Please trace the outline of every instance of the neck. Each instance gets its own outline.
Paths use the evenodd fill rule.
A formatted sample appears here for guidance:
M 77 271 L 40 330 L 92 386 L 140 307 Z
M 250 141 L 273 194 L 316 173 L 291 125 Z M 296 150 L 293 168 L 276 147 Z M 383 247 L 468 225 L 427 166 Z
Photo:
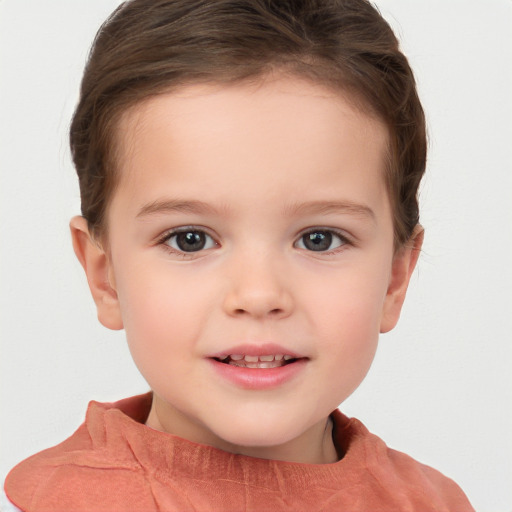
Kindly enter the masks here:
M 329 417 L 314 425 L 298 438 L 293 439 L 283 444 L 277 446 L 239 447 L 235 446 L 233 450 L 225 450 L 232 452 L 254 457 L 292 462 L 312 464 L 327 464 L 336 462 L 340 459 L 333 441 L 333 423 L 330 417 Z
M 177 414 L 169 415 L 167 409 L 165 415 L 161 412 L 155 397 L 147 420 L 146 425 L 154 429 L 172 434 L 197 443 L 209 445 L 227 452 L 237 454 L 260 458 L 310 464 L 326 464 L 338 461 L 339 457 L 333 441 L 333 423 L 330 417 L 325 418 L 308 429 L 298 437 L 281 444 L 273 446 L 243 446 L 231 443 L 217 436 L 212 431 L 205 431 L 204 427 L 191 422 Z

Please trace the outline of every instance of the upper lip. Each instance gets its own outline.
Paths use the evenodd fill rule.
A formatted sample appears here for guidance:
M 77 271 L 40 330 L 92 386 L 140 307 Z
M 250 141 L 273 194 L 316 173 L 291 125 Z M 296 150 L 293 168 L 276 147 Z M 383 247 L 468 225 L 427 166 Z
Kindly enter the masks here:
M 213 354 L 208 357 L 218 359 L 224 359 L 231 355 L 263 356 L 268 355 L 288 355 L 293 357 L 294 359 L 305 358 L 306 356 L 300 354 L 293 350 L 274 343 L 261 343 L 247 344 L 247 343 L 234 346 L 227 349 Z

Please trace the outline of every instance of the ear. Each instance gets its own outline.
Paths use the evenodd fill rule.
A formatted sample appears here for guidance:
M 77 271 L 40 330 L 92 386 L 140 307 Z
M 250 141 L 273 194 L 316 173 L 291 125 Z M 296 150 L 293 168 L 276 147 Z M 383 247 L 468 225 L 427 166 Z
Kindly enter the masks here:
M 419 224 L 415 229 L 409 241 L 400 249 L 396 253 L 393 259 L 390 280 L 386 295 L 381 319 L 380 332 L 385 333 L 393 329 L 397 324 L 405 298 L 409 282 L 417 262 L 421 249 L 424 237 L 424 230 Z
M 71 218 L 70 227 L 74 251 L 86 274 L 90 290 L 96 305 L 99 321 L 106 327 L 115 330 L 123 329 L 123 325 L 120 307 L 115 285 L 111 263 L 108 255 L 99 242 L 92 237 L 89 231 L 86 219 L 80 216 Z

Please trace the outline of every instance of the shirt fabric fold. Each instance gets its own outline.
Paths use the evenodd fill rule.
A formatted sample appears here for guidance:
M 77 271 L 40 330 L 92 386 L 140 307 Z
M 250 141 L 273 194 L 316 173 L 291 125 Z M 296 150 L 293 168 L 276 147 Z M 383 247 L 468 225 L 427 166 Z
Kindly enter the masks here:
M 400 452 L 390 449 L 376 436 L 370 433 L 359 420 L 346 418 L 338 409 L 332 413 L 334 441 L 343 458 L 334 464 L 305 464 L 255 458 L 230 453 L 149 428 L 145 424 L 153 396 L 149 393 L 110 404 L 90 402 L 85 421 L 73 435 L 61 444 L 30 457 L 11 470 L 5 482 L 6 493 L 11 502 L 25 512 L 93 511 L 98 512 L 134 511 L 141 512 L 269 511 L 348 512 L 467 512 L 474 511 L 461 489 L 452 481 L 433 469 Z

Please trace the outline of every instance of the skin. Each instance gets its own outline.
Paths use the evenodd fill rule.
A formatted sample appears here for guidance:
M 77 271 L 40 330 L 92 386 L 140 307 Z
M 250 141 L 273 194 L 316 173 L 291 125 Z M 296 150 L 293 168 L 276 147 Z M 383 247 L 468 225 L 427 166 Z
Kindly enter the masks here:
M 283 76 L 250 84 L 223 85 L 194 85 L 150 99 L 125 113 L 119 127 L 121 177 L 108 210 L 108 238 L 101 244 L 91 238 L 84 218 L 76 217 L 70 222 L 75 251 L 86 272 L 101 323 L 112 329 L 125 329 L 133 359 L 155 394 L 147 426 L 235 453 L 305 463 L 332 463 L 339 458 L 331 437 L 330 413 L 356 389 L 367 373 L 375 354 L 379 333 L 388 331 L 396 325 L 423 238 L 419 228 L 407 246 L 394 250 L 391 208 L 383 179 L 388 134 L 382 122 L 356 109 L 345 95 L 296 78 Z M 212 366 L 211 355 L 241 344 L 257 346 L 270 341 L 304 357 L 306 362 L 294 377 L 272 389 L 245 389 L 223 378 Z M 207 233 L 205 249 L 185 253 L 169 233 L 180 226 Z M 327 250 L 313 250 L 305 244 L 305 232 L 335 233 Z M 205 203 L 200 209 L 193 201 Z

